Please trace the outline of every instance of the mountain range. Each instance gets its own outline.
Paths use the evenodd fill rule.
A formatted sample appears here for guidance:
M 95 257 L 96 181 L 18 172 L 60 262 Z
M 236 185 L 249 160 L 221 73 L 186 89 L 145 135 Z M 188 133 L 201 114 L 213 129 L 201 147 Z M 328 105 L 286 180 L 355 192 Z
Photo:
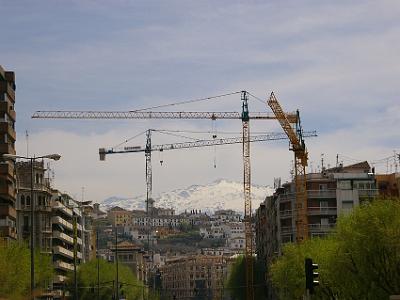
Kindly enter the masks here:
M 220 179 L 206 185 L 193 185 L 183 189 L 178 189 L 163 193 L 153 198 L 155 202 L 154 206 L 164 208 L 173 208 L 177 214 L 185 211 L 198 210 L 210 213 L 220 209 L 231 209 L 239 212 L 243 212 L 244 208 L 243 183 L 239 182 L 231 181 L 224 179 Z M 106 209 L 116 206 L 131 210 L 136 209 L 145 210 L 145 196 L 144 195 L 133 198 L 113 196 L 106 199 L 101 202 L 101 206 Z M 251 189 L 252 209 L 255 210 L 259 205 L 264 200 L 266 196 L 272 195 L 274 188 L 267 186 L 252 185 Z

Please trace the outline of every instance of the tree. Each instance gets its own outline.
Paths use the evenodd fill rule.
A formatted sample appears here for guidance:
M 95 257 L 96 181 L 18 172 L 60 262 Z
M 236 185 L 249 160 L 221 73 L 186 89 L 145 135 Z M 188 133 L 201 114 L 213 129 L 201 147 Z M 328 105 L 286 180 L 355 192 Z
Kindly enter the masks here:
M 0 299 L 21 299 L 29 295 L 30 295 L 30 250 L 26 244 L 15 242 L 6 243 L 1 241 L 0 246 Z M 53 271 L 52 264 L 50 255 L 43 255 L 36 251 L 35 254 L 35 282 L 37 293 L 40 293 L 40 290 L 46 288 L 46 284 L 52 279 Z
M 226 287 L 227 291 L 233 300 L 240 300 L 245 299 L 246 291 L 245 264 L 245 260 L 244 256 L 239 256 L 236 260 L 231 269 L 230 275 L 227 281 Z M 253 271 L 254 277 L 254 291 L 255 299 L 265 299 L 266 295 L 266 288 L 264 275 L 265 273 L 265 267 L 260 263 L 254 259 L 253 261 L 254 265 Z
M 78 289 L 79 300 L 92 300 L 97 294 L 97 260 L 95 259 L 79 266 L 77 273 Z M 135 275 L 129 267 L 119 264 L 119 269 L 118 273 L 119 281 L 119 290 L 120 296 L 124 296 L 125 298 L 130 300 L 137 299 L 141 299 L 142 295 L 145 291 L 145 287 L 142 282 L 138 281 Z M 113 299 L 113 295 L 115 292 L 113 282 L 115 279 L 115 273 L 116 269 L 114 263 L 110 263 L 102 259 L 99 260 L 100 287 L 99 291 L 100 295 L 100 299 L 108 300 Z M 68 290 L 72 295 L 74 292 L 74 277 L 73 273 L 69 273 L 68 280 Z
M 349 214 L 338 218 L 336 232 L 324 239 L 312 239 L 300 244 L 289 244 L 284 247 L 283 255 L 272 264 L 270 271 L 271 278 L 281 299 L 300 299 L 305 292 L 304 261 L 305 257 L 311 257 L 315 263 L 319 263 L 320 285 L 316 290 L 315 299 L 388 299 L 390 294 L 400 294 L 400 202 L 391 200 L 377 200 L 371 203 L 356 208 Z

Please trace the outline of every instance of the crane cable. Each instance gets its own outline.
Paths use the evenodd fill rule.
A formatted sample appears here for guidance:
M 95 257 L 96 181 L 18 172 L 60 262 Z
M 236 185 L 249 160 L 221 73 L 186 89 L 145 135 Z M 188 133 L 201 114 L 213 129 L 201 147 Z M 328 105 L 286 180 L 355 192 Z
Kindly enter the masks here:
M 131 111 L 129 112 L 136 112 L 153 109 L 161 108 L 165 107 L 174 106 L 192 103 L 210 100 L 220 98 L 237 94 L 239 94 L 242 92 L 240 91 L 235 91 L 237 92 L 232 92 L 224 94 L 213 96 L 188 100 L 172 103 L 160 105 L 144 108 Z

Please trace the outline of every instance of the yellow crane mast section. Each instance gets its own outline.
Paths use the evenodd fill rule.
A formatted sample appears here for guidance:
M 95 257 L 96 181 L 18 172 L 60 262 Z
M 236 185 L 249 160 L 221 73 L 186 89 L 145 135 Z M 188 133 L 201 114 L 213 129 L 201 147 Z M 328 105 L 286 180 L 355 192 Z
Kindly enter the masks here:
M 308 163 L 308 154 L 302 137 L 299 133 L 295 131 L 287 117 L 273 92 L 272 92 L 268 101 L 269 108 L 271 108 L 290 141 L 292 146 L 292 151 L 294 151 L 295 182 L 296 194 L 296 202 L 295 206 L 296 216 L 296 241 L 300 242 L 308 238 L 308 222 L 307 211 L 308 203 L 306 185 L 306 173 L 305 169 Z M 295 123 L 301 133 L 300 119 L 297 117 Z

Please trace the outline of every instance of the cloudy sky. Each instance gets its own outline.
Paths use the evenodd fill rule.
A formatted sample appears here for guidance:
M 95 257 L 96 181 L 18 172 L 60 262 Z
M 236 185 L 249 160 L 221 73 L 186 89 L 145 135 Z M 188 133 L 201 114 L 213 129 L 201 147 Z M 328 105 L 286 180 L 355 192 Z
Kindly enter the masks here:
M 318 131 L 319 137 L 307 140 L 310 157 L 310 166 L 314 171 L 320 168 L 322 154 L 326 165 L 336 165 L 336 154 L 346 164 L 362 160 L 372 161 L 380 172 L 395 171 L 394 161 L 380 160 L 400 151 L 399 143 L 400 103 L 399 99 L 400 1 L 390 1 L 150 1 L 100 1 L 12 1 L 0 0 L 1 26 L 0 64 L 6 69 L 16 71 L 17 151 L 21 155 L 41 155 L 55 152 L 62 154 L 62 160 L 51 164 L 57 188 L 80 198 L 84 186 L 84 199 L 99 201 L 114 195 L 132 197 L 145 193 L 145 159 L 142 153 L 109 156 L 105 162 L 98 161 L 98 148 L 114 146 L 150 128 L 186 131 L 216 131 L 221 138 L 227 132 L 240 132 L 241 121 L 218 121 L 146 120 L 61 121 L 30 119 L 35 110 L 131 110 L 244 90 L 264 99 L 273 90 L 286 111 L 300 110 L 304 129 Z M 195 184 L 205 184 L 219 178 L 242 181 L 241 145 L 182 150 L 153 154 L 154 194 Z M 272 185 L 274 177 L 290 178 L 290 168 L 293 157 L 286 141 L 252 144 L 252 182 L 261 185 Z M 189 111 L 241 111 L 240 94 L 216 100 L 161 109 Z M 281 131 L 276 121 L 254 121 L 251 125 L 252 132 Z M 153 144 L 182 141 L 181 138 L 154 133 Z M 250 98 L 250 111 L 270 111 L 264 103 Z M 124 146 L 144 145 L 146 139 L 141 135 Z M 196 133 L 174 133 L 193 137 Z M 211 138 L 211 132 L 201 138 Z

